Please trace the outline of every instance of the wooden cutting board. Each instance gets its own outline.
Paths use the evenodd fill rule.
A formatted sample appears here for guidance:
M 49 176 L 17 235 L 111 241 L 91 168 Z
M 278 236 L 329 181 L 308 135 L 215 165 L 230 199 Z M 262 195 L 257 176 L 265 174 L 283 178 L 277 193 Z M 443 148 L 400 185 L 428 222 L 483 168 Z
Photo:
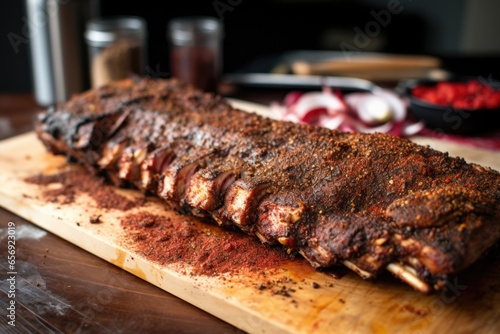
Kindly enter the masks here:
M 136 248 L 137 236 L 132 235 L 120 224 L 126 215 L 139 211 L 146 211 L 173 221 L 180 220 L 189 222 L 206 234 L 208 229 L 212 237 L 222 240 L 232 233 L 216 227 L 211 227 L 195 219 L 180 216 L 157 200 L 145 197 L 142 193 L 132 190 L 112 189 L 123 196 L 133 199 L 144 199 L 141 206 L 127 211 L 101 208 L 92 200 L 91 193 L 76 193 L 71 201 L 57 200 L 48 202 L 44 191 L 57 189 L 57 184 L 39 185 L 24 181 L 26 177 L 68 169 L 65 159 L 47 154 L 33 132 L 0 142 L 0 205 L 39 226 L 107 261 L 250 333 L 445 333 L 449 332 L 478 333 L 500 333 L 500 265 L 498 254 L 491 254 L 449 281 L 449 290 L 429 295 L 419 293 L 390 275 L 385 274 L 373 281 L 366 281 L 349 271 L 336 278 L 330 274 L 316 271 L 301 259 L 289 259 L 281 267 L 260 272 L 244 271 L 220 275 L 193 274 L 193 267 L 182 261 L 161 264 Z M 476 161 L 483 160 L 499 169 L 499 153 L 479 154 L 477 150 L 471 150 Z M 190 236 L 190 241 L 196 245 L 196 236 Z M 267 257 L 264 247 L 261 257 Z M 97 216 L 100 223 L 94 223 Z

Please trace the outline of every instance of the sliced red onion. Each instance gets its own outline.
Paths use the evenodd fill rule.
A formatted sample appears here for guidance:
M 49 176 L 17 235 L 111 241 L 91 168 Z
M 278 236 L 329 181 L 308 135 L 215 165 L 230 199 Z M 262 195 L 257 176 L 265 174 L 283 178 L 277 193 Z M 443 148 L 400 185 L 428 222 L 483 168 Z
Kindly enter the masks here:
M 283 117 L 283 115 L 287 114 L 289 109 L 287 107 L 276 102 L 272 102 L 270 105 L 271 114 L 276 115 Z
M 398 122 L 394 122 L 394 126 L 392 128 L 388 133 L 389 133 L 395 136 L 401 136 L 403 129 L 404 125 L 404 121 L 396 121 Z
M 289 107 L 297 103 L 297 102 L 304 93 L 299 91 L 291 91 L 285 95 L 283 102 L 284 102 L 285 107 Z
M 354 122 L 354 126 L 357 131 L 355 132 L 370 133 L 378 133 L 376 132 L 385 133 L 389 133 L 392 128 L 393 128 L 394 124 L 395 123 L 389 122 L 387 122 L 381 125 L 377 126 L 370 127 L 366 126 L 360 122 Z
M 291 113 L 288 113 L 283 115 L 282 120 L 289 121 L 297 123 L 302 123 L 301 119 L 296 115 Z
M 341 124 L 338 129 L 341 131 L 346 132 L 354 133 L 358 131 L 356 129 L 351 123 L 347 122 L 345 122 Z
M 321 117 L 328 114 L 328 113 L 327 109 L 323 107 L 318 107 L 320 108 L 314 108 L 307 111 L 300 120 L 305 123 L 311 124 L 315 124 L 316 125 Z
M 421 121 L 411 124 L 407 124 L 403 129 L 402 135 L 405 136 L 412 136 L 417 134 L 422 131 L 425 127 L 425 122 Z
M 310 110 L 319 108 L 323 107 L 327 110 L 328 114 L 335 114 L 339 112 L 345 112 L 346 106 L 340 98 L 333 94 L 327 94 L 323 92 L 307 92 L 300 97 L 296 104 L 292 106 L 295 112 L 299 117 L 299 118 L 303 118 Z
M 392 119 L 397 122 L 402 121 L 406 118 L 407 114 L 407 106 L 404 100 L 397 94 L 389 90 L 385 89 L 377 89 L 373 91 L 374 95 L 382 98 L 389 104 L 392 111 L 392 115 L 393 115 Z
M 378 124 L 386 122 L 392 119 L 392 112 L 390 104 L 382 97 L 366 93 L 353 93 L 345 96 L 345 102 L 357 115 L 365 124 Z
M 296 91 L 292 91 L 285 96 L 284 105 L 271 105 L 272 109 L 281 114 L 281 119 L 300 123 L 304 123 L 347 132 L 379 133 L 389 133 L 396 136 L 408 136 L 416 134 L 424 128 L 423 122 L 411 123 L 406 123 L 407 111 L 408 106 L 406 101 L 401 98 L 394 92 L 381 88 L 371 92 L 363 92 L 347 94 L 343 96 L 338 92 L 334 92 L 325 84 L 321 92 L 310 92 L 304 93 Z
M 332 116 L 322 115 L 319 119 L 317 125 L 325 128 L 332 129 L 339 129 L 339 128 L 344 121 L 345 123 L 346 117 L 346 116 L 342 114 L 340 114 L 336 116 Z

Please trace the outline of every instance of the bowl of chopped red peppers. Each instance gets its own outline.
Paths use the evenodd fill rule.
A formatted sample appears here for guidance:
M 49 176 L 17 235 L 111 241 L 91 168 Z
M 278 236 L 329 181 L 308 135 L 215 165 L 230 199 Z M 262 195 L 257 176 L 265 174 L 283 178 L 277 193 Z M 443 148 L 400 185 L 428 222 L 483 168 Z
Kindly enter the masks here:
M 460 135 L 479 135 L 500 128 L 500 86 L 498 82 L 481 77 L 475 78 L 459 78 L 440 81 L 432 80 L 409 80 L 404 85 L 404 94 L 409 98 L 409 109 L 412 114 L 426 123 L 426 127 L 434 131 Z

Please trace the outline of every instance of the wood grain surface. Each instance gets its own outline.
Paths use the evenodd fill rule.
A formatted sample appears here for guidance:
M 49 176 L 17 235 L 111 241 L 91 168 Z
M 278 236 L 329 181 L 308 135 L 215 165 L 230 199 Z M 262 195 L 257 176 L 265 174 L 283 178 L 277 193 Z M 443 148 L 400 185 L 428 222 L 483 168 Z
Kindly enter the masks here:
M 292 260 L 281 268 L 266 273 L 266 281 L 275 282 L 275 287 L 284 286 L 288 294 L 276 294 L 273 289 L 258 289 L 263 277 L 258 274 L 245 272 L 235 275 L 213 276 L 193 275 L 188 264 L 182 262 L 169 265 L 161 265 L 130 247 L 132 240 L 119 223 L 124 213 L 116 210 L 103 210 L 92 204 L 88 194 L 79 194 L 74 202 L 65 205 L 47 202 L 41 194 L 45 187 L 24 182 L 25 177 L 66 167 L 65 159 L 47 154 L 32 132 L 0 143 L 0 205 L 41 227 L 30 232 L 36 243 L 36 237 L 48 231 L 138 277 L 188 302 L 245 331 L 253 333 L 332 333 L 400 333 L 469 332 L 494 333 L 500 331 L 500 266 L 497 254 L 493 253 L 448 281 L 449 290 L 430 295 L 422 295 L 389 275 L 383 275 L 374 281 L 365 281 L 351 272 L 340 278 L 316 271 L 302 261 Z M 158 201 L 146 199 L 145 206 L 148 211 L 175 219 L 186 219 L 169 210 Z M 32 251 L 43 260 L 52 256 L 71 258 L 68 254 L 56 254 L 34 247 Z M 110 271 L 108 275 L 102 275 L 105 282 L 113 277 L 118 279 L 103 284 L 119 284 L 120 271 Z M 43 293 L 44 282 L 35 280 L 28 283 Z M 144 196 L 139 192 L 128 190 L 115 190 L 132 197 Z M 92 296 L 106 300 L 105 288 L 101 294 L 97 291 L 87 292 Z M 99 214 L 103 223 L 91 224 L 89 218 Z M 223 238 L 226 232 L 218 228 L 213 238 Z M 145 308 L 149 302 L 147 296 L 143 296 Z M 66 288 L 78 290 L 78 285 Z M 66 312 L 61 308 L 61 316 Z M 154 301 L 161 303 L 161 298 Z

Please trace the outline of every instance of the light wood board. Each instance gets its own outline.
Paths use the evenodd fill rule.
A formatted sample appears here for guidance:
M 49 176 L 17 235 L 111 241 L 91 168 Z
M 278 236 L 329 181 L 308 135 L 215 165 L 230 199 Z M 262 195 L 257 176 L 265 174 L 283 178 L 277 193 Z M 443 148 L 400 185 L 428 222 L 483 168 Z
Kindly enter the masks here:
M 294 283 L 286 284 L 294 289 L 289 296 L 274 295 L 269 289 L 259 290 L 256 285 L 263 279 L 250 274 L 230 275 L 211 277 L 190 274 L 190 266 L 181 264 L 159 265 L 130 248 L 130 238 L 119 224 L 123 211 L 99 209 L 86 194 L 79 195 L 74 202 L 66 205 L 48 202 L 40 195 L 44 187 L 24 182 L 25 177 L 55 170 L 66 164 L 65 159 L 47 154 L 33 132 L 0 142 L 0 205 L 39 226 L 115 265 L 250 333 L 444 333 L 448 332 L 479 333 L 500 333 L 500 264 L 493 258 L 486 258 L 449 281 L 450 290 L 430 295 L 423 295 L 387 274 L 373 281 L 365 281 L 351 273 L 341 278 L 336 278 L 314 270 L 302 261 L 292 261 L 277 271 L 269 272 L 265 279 L 272 281 L 288 280 Z M 161 202 L 147 202 L 145 209 L 154 213 L 180 219 L 174 212 L 167 211 Z M 139 192 L 129 190 L 116 190 L 128 196 L 144 196 Z M 89 219 L 101 214 L 101 224 L 90 224 Z M 319 288 L 313 287 L 313 282 L 319 284 Z M 498 158 L 498 153 L 489 152 Z

